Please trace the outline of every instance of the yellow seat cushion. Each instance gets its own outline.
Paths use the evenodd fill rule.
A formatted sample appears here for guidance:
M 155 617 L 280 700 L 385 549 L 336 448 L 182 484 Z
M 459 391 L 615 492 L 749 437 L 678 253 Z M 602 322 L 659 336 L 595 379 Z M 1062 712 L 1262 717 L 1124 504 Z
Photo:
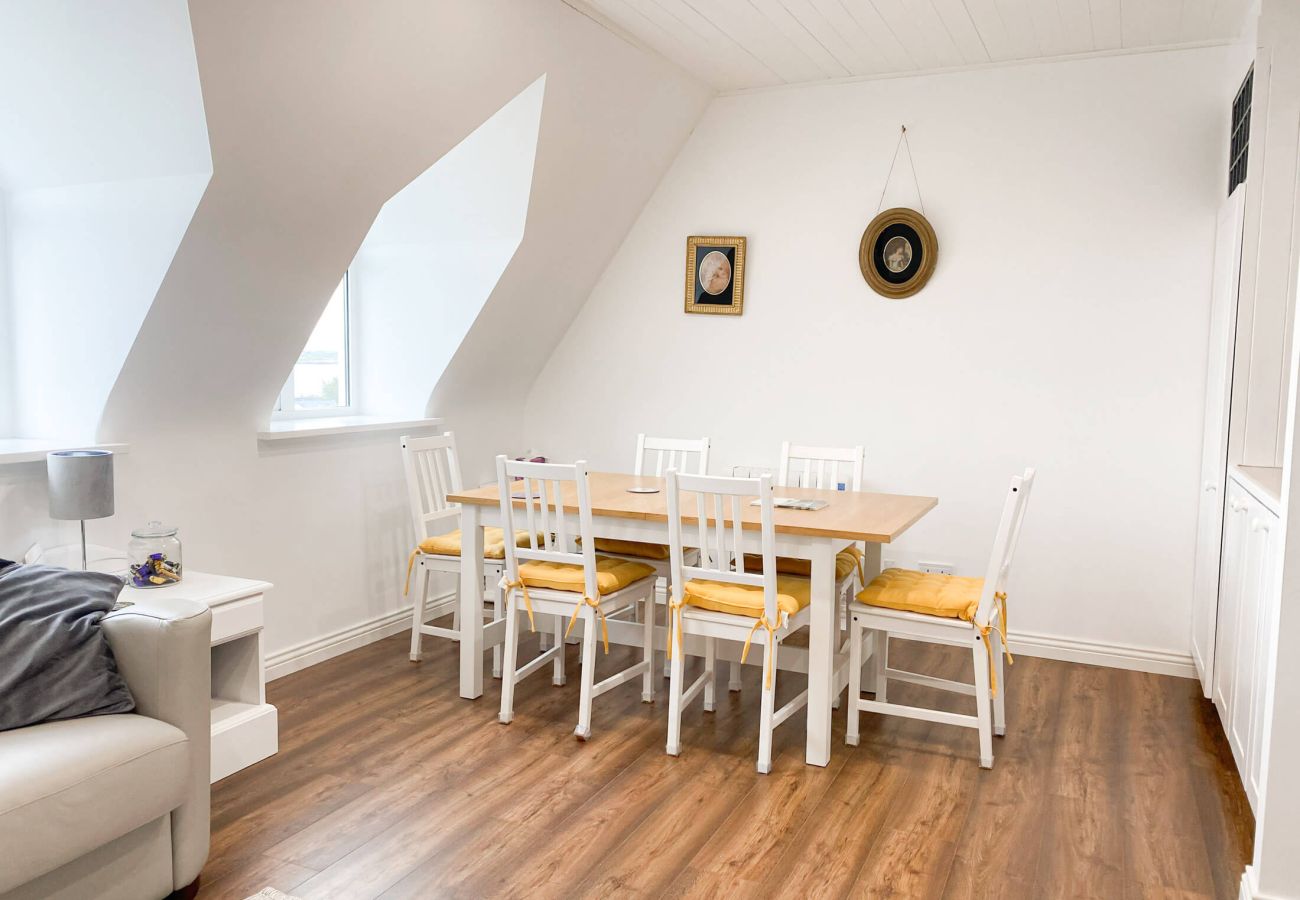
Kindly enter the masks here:
M 857 544 L 852 544 L 837 554 L 835 564 L 836 579 L 841 580 L 857 569 L 863 553 Z M 782 557 L 777 556 L 776 561 L 777 573 L 811 577 L 811 560 Z M 762 571 L 762 555 L 746 553 L 745 558 L 746 571 Z
M 534 560 L 519 563 L 519 577 L 528 586 L 580 593 L 584 592 L 584 570 L 583 565 Z M 597 589 L 601 595 L 611 594 L 655 573 L 654 567 L 646 564 L 618 558 L 596 556 Z
M 926 573 L 890 567 L 875 578 L 856 597 L 865 605 L 968 621 L 973 621 L 984 583 L 984 578 Z
M 719 612 L 758 618 L 764 614 L 764 596 L 762 587 L 699 579 L 692 579 L 683 584 L 683 602 L 688 605 Z M 792 615 L 810 604 L 810 579 L 786 574 L 777 574 L 777 609 Z
M 431 555 L 461 556 L 461 533 L 458 529 L 445 534 L 433 536 L 421 541 L 418 547 L 420 552 Z M 483 527 L 483 556 L 487 559 L 503 559 L 505 554 L 504 530 L 497 527 Z M 517 531 L 515 547 L 529 547 L 529 533 L 525 531 Z M 539 535 L 539 547 L 541 539 Z
M 670 552 L 669 547 L 664 544 L 604 538 L 595 538 L 595 549 L 599 552 L 611 553 L 655 560 L 669 560 Z

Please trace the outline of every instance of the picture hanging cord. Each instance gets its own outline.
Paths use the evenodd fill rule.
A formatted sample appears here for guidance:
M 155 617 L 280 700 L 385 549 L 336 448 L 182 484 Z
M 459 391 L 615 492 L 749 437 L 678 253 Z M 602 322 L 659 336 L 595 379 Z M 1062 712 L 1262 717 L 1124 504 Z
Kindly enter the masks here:
M 921 213 L 924 214 L 924 206 L 920 188 L 907 136 L 906 126 L 902 124 L 900 134 L 886 178 L 876 212 L 878 215 L 883 205 L 883 201 L 895 166 L 900 146 L 907 145 L 909 165 L 912 171 L 913 179 L 917 194 Z

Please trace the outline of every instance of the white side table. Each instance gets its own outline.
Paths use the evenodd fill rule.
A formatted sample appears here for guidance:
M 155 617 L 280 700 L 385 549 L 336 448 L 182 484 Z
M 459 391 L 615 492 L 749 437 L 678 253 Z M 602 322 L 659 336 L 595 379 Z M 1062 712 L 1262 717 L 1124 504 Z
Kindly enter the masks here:
M 276 753 L 278 749 L 278 721 L 276 708 L 265 702 L 265 668 L 262 642 L 264 593 L 273 586 L 267 582 L 196 572 L 186 569 L 182 582 L 155 590 L 168 597 L 179 597 L 203 603 L 212 610 L 211 665 L 212 670 L 211 705 L 211 781 L 215 782 Z M 127 587 L 122 592 L 121 599 L 129 601 L 154 591 Z

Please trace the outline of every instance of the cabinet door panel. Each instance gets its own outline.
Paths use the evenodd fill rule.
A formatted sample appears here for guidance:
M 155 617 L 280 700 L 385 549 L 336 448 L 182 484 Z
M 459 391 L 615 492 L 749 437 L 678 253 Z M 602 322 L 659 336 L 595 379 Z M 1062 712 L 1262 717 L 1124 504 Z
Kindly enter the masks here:
M 1234 635 L 1236 643 L 1235 670 L 1229 702 L 1230 714 L 1228 725 L 1229 742 L 1244 782 L 1248 777 L 1252 710 L 1256 687 L 1260 609 L 1266 565 L 1267 523 L 1264 518 L 1270 514 L 1251 497 L 1244 515 L 1247 527 L 1241 576 L 1238 580 L 1241 589 L 1237 599 L 1237 622 Z
M 1275 619 L 1280 598 L 1277 587 L 1276 568 L 1278 545 L 1278 521 L 1271 513 L 1263 517 L 1257 530 L 1260 546 L 1261 563 L 1256 618 L 1255 647 L 1247 755 L 1247 770 L 1242 777 L 1253 809 L 1257 804 L 1262 784 L 1262 749 L 1267 711 L 1266 703 L 1274 656 L 1273 642 L 1276 631 Z
M 1225 521 L 1215 646 L 1213 699 L 1226 732 L 1230 728 L 1233 687 L 1237 665 L 1239 608 L 1246 542 L 1248 505 L 1245 491 L 1230 481 L 1227 492 L 1227 508 Z

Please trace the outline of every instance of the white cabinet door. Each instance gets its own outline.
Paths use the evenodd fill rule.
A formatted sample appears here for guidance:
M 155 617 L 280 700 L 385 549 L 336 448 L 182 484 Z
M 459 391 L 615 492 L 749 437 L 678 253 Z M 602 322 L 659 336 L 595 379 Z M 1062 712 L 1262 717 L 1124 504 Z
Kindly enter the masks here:
M 1212 697 L 1226 731 L 1231 727 L 1231 706 L 1237 669 L 1238 625 L 1246 551 L 1247 547 L 1249 496 L 1236 482 L 1229 482 L 1227 488 L 1227 502 L 1223 532 L 1223 552 L 1218 598 Z
M 1248 781 L 1252 711 L 1256 692 L 1261 597 L 1266 586 L 1262 583 L 1266 572 L 1267 536 L 1265 517 L 1272 517 L 1258 501 L 1248 495 L 1245 510 L 1241 517 L 1245 525 L 1242 565 L 1237 580 L 1239 588 L 1236 606 L 1236 622 L 1232 632 L 1235 645 L 1233 656 L 1235 669 L 1228 702 L 1230 714 L 1226 722 L 1229 742 L 1244 785 Z
M 1264 510 L 1260 516 L 1252 521 L 1252 541 L 1258 544 L 1260 565 L 1255 615 L 1256 627 L 1254 637 L 1253 670 L 1246 767 L 1243 779 L 1252 808 L 1256 809 L 1262 786 L 1262 753 L 1266 716 L 1266 700 L 1271 676 L 1277 613 L 1280 593 L 1276 586 L 1279 520 L 1271 512 Z
M 1211 697 L 1220 579 L 1221 542 L 1223 537 L 1227 446 L 1236 314 L 1241 253 L 1244 190 L 1240 187 L 1225 202 L 1218 214 L 1214 265 L 1205 405 L 1204 430 L 1193 591 L 1192 655 L 1200 677 L 1205 696 Z
M 1252 809 L 1257 803 L 1263 779 L 1263 756 L 1264 728 L 1277 604 L 1276 569 L 1279 521 L 1274 512 L 1234 479 L 1228 480 L 1212 694 Z

